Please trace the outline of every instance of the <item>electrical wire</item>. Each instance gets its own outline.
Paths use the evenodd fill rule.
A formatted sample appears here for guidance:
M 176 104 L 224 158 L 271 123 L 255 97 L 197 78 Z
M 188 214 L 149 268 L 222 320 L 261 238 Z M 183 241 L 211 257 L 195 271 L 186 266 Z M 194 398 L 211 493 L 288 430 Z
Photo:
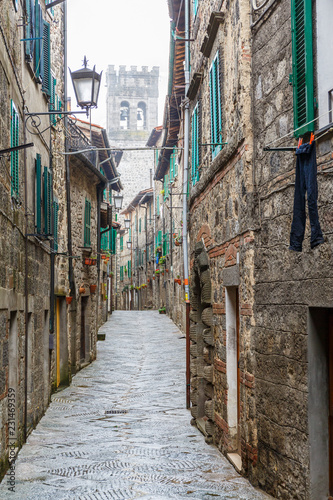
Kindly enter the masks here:
M 329 110 L 324 113 L 320 115 L 314 119 L 304 124 L 288 133 L 283 136 L 273 140 L 265 146 L 264 145 L 265 148 L 270 146 L 270 145 L 274 144 L 279 141 L 292 135 L 299 130 L 305 127 L 310 124 L 314 123 L 315 122 L 321 118 L 325 116 L 331 112 L 331 110 Z

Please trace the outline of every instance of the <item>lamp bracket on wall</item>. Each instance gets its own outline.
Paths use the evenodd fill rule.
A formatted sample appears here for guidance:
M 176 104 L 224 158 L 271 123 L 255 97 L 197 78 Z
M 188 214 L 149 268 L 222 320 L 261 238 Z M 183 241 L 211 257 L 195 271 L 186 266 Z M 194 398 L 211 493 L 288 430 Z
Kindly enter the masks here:
M 68 111 L 54 110 L 47 112 L 35 112 L 31 113 L 26 112 L 25 114 L 26 118 L 25 123 L 27 130 L 33 135 L 38 135 L 42 134 L 57 124 L 67 116 L 69 115 L 71 116 L 77 114 L 85 114 L 85 111 Z M 41 131 L 39 128 L 41 124 L 41 116 L 56 116 L 56 120 L 55 124 L 51 124 L 47 127 Z

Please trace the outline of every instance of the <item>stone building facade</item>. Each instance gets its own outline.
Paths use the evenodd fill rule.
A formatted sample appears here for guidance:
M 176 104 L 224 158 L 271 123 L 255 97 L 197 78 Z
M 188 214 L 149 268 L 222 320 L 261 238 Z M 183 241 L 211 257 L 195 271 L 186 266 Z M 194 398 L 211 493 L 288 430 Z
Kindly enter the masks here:
M 56 320 L 53 304 L 55 290 L 60 286 L 55 277 L 55 253 L 57 248 L 67 248 L 66 231 L 59 228 L 59 219 L 66 229 L 66 211 L 62 208 L 63 194 L 59 186 L 64 178 L 64 162 L 56 153 L 64 150 L 64 137 L 62 125 L 58 121 L 58 115 L 33 117 L 29 113 L 44 112 L 60 109 L 64 91 L 63 80 L 63 12 L 59 6 L 47 11 L 45 2 L 13 2 L 9 0 L 1 3 L 0 20 L 0 101 L 1 105 L 0 148 L 0 191 L 1 258 L 0 301 L 0 475 L 4 472 L 9 460 L 13 460 L 18 449 L 42 416 L 48 404 L 55 373 L 56 352 L 49 336 L 54 330 Z M 39 24 L 34 21 L 35 12 L 38 16 Z
M 23 2 L 6 0 L 1 3 L 0 18 L 0 226 L 1 269 L 0 276 L 0 477 L 15 459 L 17 451 L 45 412 L 52 392 L 60 386 L 70 382 L 72 374 L 85 363 L 95 358 L 97 329 L 107 316 L 106 302 L 99 301 L 99 292 L 107 288 L 107 265 L 99 263 L 94 269 L 85 267 L 79 247 L 84 245 L 82 230 L 83 207 L 78 205 L 86 197 L 91 199 L 91 213 L 94 223 L 89 229 L 96 243 L 97 262 L 100 256 L 98 221 L 105 219 L 104 229 L 113 224 L 103 209 L 101 188 L 117 176 L 116 162 L 109 158 L 106 131 L 99 127 L 97 144 L 106 148 L 98 162 L 106 161 L 101 172 L 96 161 L 74 154 L 71 159 L 63 154 L 66 148 L 64 120 L 65 116 L 64 59 L 65 47 L 64 34 L 66 21 L 62 4 L 48 9 L 49 1 L 27 0 Z M 90 333 L 87 337 L 84 354 L 81 358 L 80 332 L 76 327 L 84 316 L 75 301 L 79 297 L 79 288 L 82 283 L 96 284 L 97 289 L 92 305 L 87 308 L 87 322 L 91 324 Z M 67 146 L 71 142 L 69 121 L 66 128 Z M 68 196 L 72 182 L 75 199 Z M 113 189 L 121 189 L 120 183 L 113 185 Z M 71 143 L 72 152 L 79 145 Z M 75 222 L 70 230 L 69 218 Z M 72 300 L 72 306 L 67 305 L 67 298 Z M 97 285 L 104 278 L 104 286 Z M 73 250 L 72 238 L 75 244 L 75 254 Z
M 253 12 L 252 39 L 254 163 L 253 177 L 257 199 L 257 232 L 254 259 L 255 301 L 254 315 L 255 319 L 254 340 L 252 347 L 256 362 L 255 377 L 258 453 L 257 478 L 260 485 L 278 498 L 325 499 L 333 495 L 333 473 L 331 433 L 331 416 L 332 386 L 329 381 L 332 359 L 330 348 L 333 332 L 332 257 L 332 168 L 333 164 L 332 103 L 333 71 L 328 59 L 333 40 L 330 20 L 333 14 L 332 2 L 271 2 Z M 307 208 L 305 236 L 301 252 L 289 250 L 295 188 L 295 170 L 296 160 L 295 153 L 298 137 L 302 137 L 304 143 L 309 142 L 311 130 L 315 136 L 317 171 L 319 220 L 325 243 L 312 248 L 311 233 Z
M 239 471 L 277 498 L 325 499 L 333 495 L 333 467 L 330 442 L 332 389 L 330 385 L 332 324 L 331 239 L 332 101 L 333 76 L 327 48 L 333 44 L 328 19 L 332 8 L 330 2 L 221 0 L 211 2 L 200 0 L 191 7 L 190 81 L 186 95 L 178 109 L 184 119 L 187 98 L 190 103 L 190 185 L 188 202 L 190 247 L 191 352 L 191 405 L 192 421 L 229 459 Z M 307 189 L 307 196 L 315 200 L 318 186 L 318 211 L 323 239 L 317 227 L 317 236 L 311 239 L 310 224 L 306 223 L 303 249 L 290 250 L 294 197 L 298 192 L 298 179 L 295 175 L 295 152 L 299 137 L 316 149 L 317 172 Z M 180 36 L 184 32 L 182 3 L 174 0 L 169 2 L 171 17 Z M 172 120 L 168 119 L 168 134 L 172 135 Z M 174 84 L 178 75 L 173 71 Z

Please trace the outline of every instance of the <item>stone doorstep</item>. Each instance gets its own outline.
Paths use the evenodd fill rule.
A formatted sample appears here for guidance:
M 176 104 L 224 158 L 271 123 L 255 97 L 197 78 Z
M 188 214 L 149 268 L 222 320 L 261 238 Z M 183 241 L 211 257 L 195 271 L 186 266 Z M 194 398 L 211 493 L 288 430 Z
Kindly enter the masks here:
M 241 456 L 237 453 L 227 453 L 227 455 L 226 455 L 229 461 L 235 468 L 238 473 L 241 473 L 242 467 L 242 463 Z
M 204 418 L 199 418 L 195 420 L 196 425 L 199 431 L 206 437 L 209 435 L 207 433 L 205 429 L 206 420 L 205 422 Z

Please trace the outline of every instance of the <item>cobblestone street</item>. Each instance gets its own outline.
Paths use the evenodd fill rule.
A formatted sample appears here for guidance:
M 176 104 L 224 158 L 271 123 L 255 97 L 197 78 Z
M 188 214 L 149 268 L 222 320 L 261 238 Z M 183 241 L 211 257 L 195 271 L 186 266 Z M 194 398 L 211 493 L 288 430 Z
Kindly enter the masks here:
M 131 499 L 138 498 L 155 500 L 162 499 L 266 499 L 270 497 L 252 487 L 246 479 L 242 478 L 216 448 L 206 444 L 200 432 L 190 425 L 190 413 L 185 407 L 185 338 L 168 317 L 154 312 L 126 312 L 116 311 L 100 331 L 106 334 L 106 340 L 98 343 L 98 359 L 75 376 L 71 386 L 53 396 L 49 409 L 20 452 L 16 464 L 16 480 L 15 493 L 8 491 L 7 477 L 1 482 L 0 498 L 15 500 L 60 500 L 71 499 L 86 500 Z

